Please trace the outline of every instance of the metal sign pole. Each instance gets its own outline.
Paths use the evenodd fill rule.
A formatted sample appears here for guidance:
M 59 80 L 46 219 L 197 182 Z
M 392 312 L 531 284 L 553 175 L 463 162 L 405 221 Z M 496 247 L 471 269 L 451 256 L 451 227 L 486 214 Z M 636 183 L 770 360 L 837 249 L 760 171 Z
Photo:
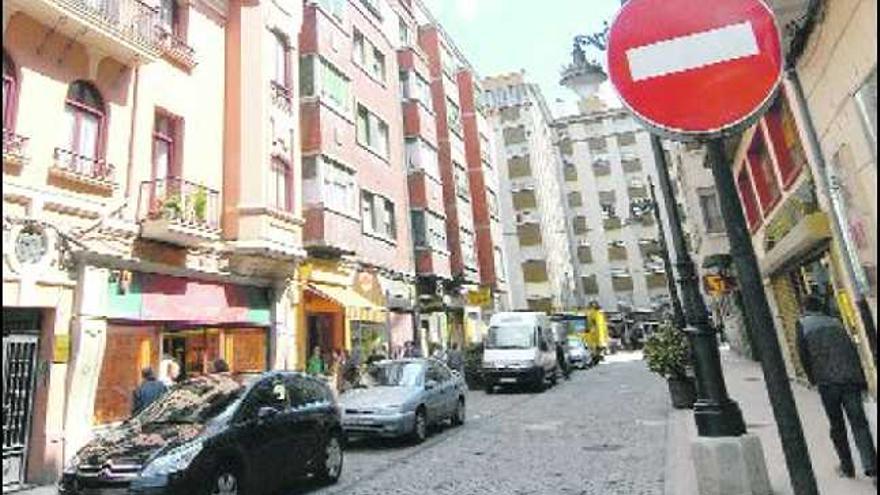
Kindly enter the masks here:
M 652 202 L 652 208 L 658 227 L 659 238 L 663 259 L 664 267 L 667 277 L 667 283 L 673 311 L 673 318 L 675 326 L 679 329 L 683 329 L 686 324 L 681 302 L 675 280 L 675 275 L 672 265 L 669 247 L 666 241 L 665 228 L 663 224 L 660 210 L 660 206 L 656 199 L 655 188 L 652 178 L 648 176 L 649 185 Z
M 819 493 L 802 427 L 775 329 L 775 325 L 764 288 L 750 233 L 742 210 L 732 170 L 725 156 L 723 139 L 717 138 L 708 143 L 709 157 L 721 208 L 728 234 L 731 254 L 735 265 L 742 296 L 750 315 L 749 324 L 754 325 L 753 334 L 756 346 L 760 349 L 761 363 L 769 397 L 780 437 L 792 486 L 796 495 L 815 495 Z

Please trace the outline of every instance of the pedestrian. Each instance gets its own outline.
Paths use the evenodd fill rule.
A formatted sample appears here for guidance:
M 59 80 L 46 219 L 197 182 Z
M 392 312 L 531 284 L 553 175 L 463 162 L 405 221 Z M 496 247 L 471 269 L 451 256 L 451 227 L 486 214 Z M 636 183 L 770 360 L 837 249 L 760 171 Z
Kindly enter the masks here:
M 406 358 L 413 358 L 417 357 L 416 352 L 415 346 L 413 341 L 406 341 L 405 346 L 403 357 Z
M 142 369 L 141 374 L 143 381 L 132 394 L 132 406 L 131 412 L 134 417 L 152 403 L 161 397 L 167 390 L 166 386 L 156 378 L 154 370 L 150 367 L 146 367 Z
M 558 369 L 562 372 L 565 379 L 570 379 L 570 369 L 564 345 L 561 341 L 557 341 L 555 344 Z
M 173 357 L 166 355 L 160 365 L 160 374 L 159 379 L 168 389 L 177 383 L 180 377 L 180 366 L 176 360 Z
M 840 320 L 827 314 L 822 299 L 811 295 L 804 301 L 804 313 L 797 323 L 797 347 L 804 370 L 810 383 L 817 386 L 830 426 L 830 436 L 840 461 L 838 471 L 841 476 L 855 478 L 855 468 L 847 435 L 845 417 L 849 420 L 850 428 L 860 454 L 863 471 L 867 476 L 876 478 L 876 451 L 862 402 L 862 395 L 867 387 L 860 360 L 856 347 Z
M 446 358 L 446 362 L 449 368 L 460 373 L 464 377 L 464 358 L 462 353 L 459 349 L 458 343 L 452 343 L 450 349 L 447 354 Z
M 212 369 L 212 373 L 226 373 L 230 371 L 230 368 L 227 362 L 223 358 L 219 358 L 213 361 Z
M 315 346 L 313 349 L 312 354 L 307 363 L 307 367 L 306 372 L 311 375 L 320 375 L 324 374 L 325 370 L 325 363 L 322 355 L 320 346 Z

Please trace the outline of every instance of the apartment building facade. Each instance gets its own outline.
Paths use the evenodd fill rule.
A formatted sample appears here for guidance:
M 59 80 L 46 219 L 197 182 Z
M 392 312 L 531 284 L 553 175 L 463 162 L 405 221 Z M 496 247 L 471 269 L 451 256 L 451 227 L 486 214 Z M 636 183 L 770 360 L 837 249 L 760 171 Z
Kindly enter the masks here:
M 552 117 L 537 85 L 528 83 L 521 72 L 483 79 L 484 104 L 488 107 L 497 145 L 496 153 L 502 193 L 499 198 L 504 242 L 508 265 L 511 308 L 517 310 L 562 311 L 584 306 L 583 297 L 578 288 L 570 241 L 572 233 L 567 214 L 568 206 L 565 202 L 561 161 L 551 129 Z
M 131 395 L 143 366 L 157 368 L 167 355 L 179 362 L 185 375 L 204 373 L 212 359 L 224 358 L 239 372 L 294 366 L 293 339 L 298 295 L 291 281 L 302 258 L 299 168 L 296 72 L 290 56 L 296 49 L 301 10 L 298 2 L 155 1 L 71 2 L 52 0 L 29 0 L 4 4 L 3 256 L 4 370 L 11 370 L 4 392 L 4 414 L 12 427 L 4 440 L 4 486 L 53 481 L 64 463 L 97 429 L 128 417 Z
M 841 319 L 856 342 L 872 395 L 876 398 L 876 195 L 873 188 L 877 178 L 876 156 L 876 31 L 867 27 L 876 20 L 877 6 L 875 2 L 809 2 L 796 0 L 770 2 L 781 22 L 789 26 L 784 35 L 787 68 L 781 91 L 760 122 L 742 134 L 730 156 L 741 202 L 747 219 L 790 376 L 803 380 L 805 376 L 796 347 L 796 324 L 804 298 L 811 294 L 824 300 L 828 311 Z
M 580 287 L 587 302 L 597 301 L 605 311 L 641 310 L 653 311 L 668 300 L 667 278 L 660 253 L 659 233 L 649 189 L 649 179 L 656 183 L 656 170 L 649 135 L 624 109 L 607 107 L 594 97 L 582 101 L 580 114 L 556 119 L 553 123 L 563 172 L 564 194 L 571 228 Z M 662 197 L 657 197 L 663 211 Z

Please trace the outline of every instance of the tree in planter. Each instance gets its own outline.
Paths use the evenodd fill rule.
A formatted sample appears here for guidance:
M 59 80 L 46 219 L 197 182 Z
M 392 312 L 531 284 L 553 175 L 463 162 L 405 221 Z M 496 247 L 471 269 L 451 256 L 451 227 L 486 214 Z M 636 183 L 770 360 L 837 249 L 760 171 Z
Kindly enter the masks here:
M 647 339 L 644 349 L 644 357 L 647 363 L 649 370 L 665 378 L 669 386 L 674 408 L 687 408 L 692 407 L 695 400 L 694 382 L 687 372 L 691 362 L 689 342 L 684 332 L 667 323 Z

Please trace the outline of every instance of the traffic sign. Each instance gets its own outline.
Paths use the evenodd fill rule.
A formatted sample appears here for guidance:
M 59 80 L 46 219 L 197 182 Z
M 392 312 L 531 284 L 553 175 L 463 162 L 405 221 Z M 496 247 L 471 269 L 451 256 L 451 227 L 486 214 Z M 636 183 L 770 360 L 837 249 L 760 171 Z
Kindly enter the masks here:
M 686 139 L 716 137 L 749 126 L 768 106 L 782 78 L 783 58 L 780 37 L 773 13 L 763 0 L 629 0 L 619 12 L 609 30 L 607 54 L 610 79 L 627 108 L 645 124 L 663 134 Z

